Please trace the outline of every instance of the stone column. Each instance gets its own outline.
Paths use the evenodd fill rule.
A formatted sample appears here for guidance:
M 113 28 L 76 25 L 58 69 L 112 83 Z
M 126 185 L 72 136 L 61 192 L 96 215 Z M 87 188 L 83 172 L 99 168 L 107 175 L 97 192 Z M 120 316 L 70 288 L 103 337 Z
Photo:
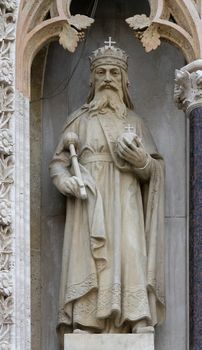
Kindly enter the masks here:
M 174 99 L 179 108 L 184 110 L 189 120 L 190 128 L 189 171 L 189 306 L 190 344 L 190 349 L 195 350 L 202 350 L 202 339 L 201 335 L 202 325 L 202 60 L 197 60 L 187 65 L 180 70 L 176 70 L 175 89 Z

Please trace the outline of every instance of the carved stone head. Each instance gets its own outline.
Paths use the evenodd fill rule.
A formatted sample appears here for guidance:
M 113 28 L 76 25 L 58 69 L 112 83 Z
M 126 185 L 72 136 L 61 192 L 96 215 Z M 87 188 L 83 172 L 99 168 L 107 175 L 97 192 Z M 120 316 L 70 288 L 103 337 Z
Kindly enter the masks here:
M 91 71 L 103 64 L 108 65 L 115 65 L 126 71 L 127 71 L 128 67 L 128 57 L 126 53 L 121 49 L 113 46 L 105 46 L 103 47 L 96 49 L 98 50 L 93 51 L 92 56 L 89 57 Z
M 93 51 L 91 58 L 89 56 L 91 73 L 90 86 L 90 91 L 89 96 L 87 102 L 90 103 L 94 98 L 97 93 L 101 92 L 105 93 L 109 95 L 110 90 L 119 93 L 119 96 L 127 108 L 134 109 L 133 104 L 129 95 L 128 88 L 129 84 L 128 77 L 128 57 L 126 53 L 121 49 L 113 46 L 105 46 Z

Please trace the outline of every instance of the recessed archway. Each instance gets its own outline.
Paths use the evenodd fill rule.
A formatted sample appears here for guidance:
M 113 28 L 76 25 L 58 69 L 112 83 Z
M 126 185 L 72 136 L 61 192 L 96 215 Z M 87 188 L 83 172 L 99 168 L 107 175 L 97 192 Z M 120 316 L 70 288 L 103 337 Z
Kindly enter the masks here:
M 15 99 L 15 120 L 11 118 L 8 127 L 12 134 L 15 141 L 15 151 L 14 155 L 15 167 L 15 188 L 11 182 L 9 187 L 13 189 L 11 197 L 11 201 L 13 204 L 13 214 L 12 218 L 13 222 L 14 235 L 16 239 L 15 251 L 15 267 L 12 271 L 14 278 L 16 291 L 14 301 L 16 310 L 14 323 L 16 324 L 13 329 L 15 330 L 16 337 L 11 337 L 10 332 L 8 342 L 14 344 L 13 348 L 21 350 L 29 345 L 30 341 L 29 314 L 29 307 L 30 301 L 29 296 L 29 285 L 30 281 L 29 262 L 30 257 L 29 250 L 29 198 L 30 194 L 29 185 L 29 114 L 30 82 L 30 71 L 33 59 L 43 46 L 53 40 L 57 40 L 68 15 L 66 11 L 66 1 L 59 0 L 50 8 L 51 1 L 46 0 L 42 1 L 38 4 L 34 1 L 28 1 L 24 0 L 17 4 L 18 16 L 17 45 L 16 50 L 16 56 L 17 60 L 16 69 L 16 91 L 10 82 L 12 98 Z M 9 2 L 4 2 L 2 6 L 6 9 L 6 13 L 13 14 L 16 5 L 14 0 Z M 13 45 L 15 37 L 11 36 L 7 40 L 11 43 L 12 51 L 9 59 L 14 63 L 15 59 Z M 193 7 L 194 2 L 186 0 L 186 6 L 190 11 L 190 15 L 195 14 Z M 155 10 L 162 7 L 163 1 L 158 2 L 154 1 L 155 5 Z M 180 1 L 174 1 L 178 3 L 178 17 L 180 21 Z M 195 46 L 198 51 L 200 44 L 195 40 Z M 193 59 L 199 56 L 189 56 Z M 3 24 L 7 20 L 3 17 Z M 11 112 L 13 117 L 14 107 Z M 12 28 L 15 27 L 13 22 Z M 192 20 L 188 23 L 193 23 Z M 199 31 L 194 32 L 199 34 Z M 187 50 L 185 45 L 184 50 Z M 57 17 L 57 20 L 53 19 Z M 2 56 L 0 62 L 2 62 Z

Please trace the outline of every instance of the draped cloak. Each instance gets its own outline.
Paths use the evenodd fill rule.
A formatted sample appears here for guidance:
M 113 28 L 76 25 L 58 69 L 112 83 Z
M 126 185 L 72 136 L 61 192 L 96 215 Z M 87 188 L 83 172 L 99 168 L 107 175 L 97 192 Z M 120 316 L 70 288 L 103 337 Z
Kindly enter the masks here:
M 145 318 L 151 326 L 163 322 L 165 306 L 164 289 L 164 169 L 162 157 L 158 154 L 150 133 L 142 120 L 132 111 L 128 109 L 126 118 L 118 118 L 115 114 L 111 113 L 89 116 L 88 105 L 85 105 L 70 116 L 65 126 L 52 161 L 50 165 L 50 173 L 55 185 L 60 190 L 59 184 L 73 174 L 69 152 L 64 147 L 65 137 L 71 130 L 79 136 L 79 146 L 78 150 L 80 169 L 86 186 L 88 197 L 86 201 L 67 194 L 66 221 L 64 235 L 59 307 L 58 330 L 62 324 L 70 331 L 77 325 L 92 327 L 98 331 L 102 332 L 106 318 L 113 317 L 115 326 L 120 328 L 129 321 L 135 321 Z M 142 139 L 142 143 L 147 153 L 151 156 L 149 164 L 145 168 L 139 169 L 120 158 L 116 152 L 116 141 L 128 124 L 134 127 L 134 131 Z

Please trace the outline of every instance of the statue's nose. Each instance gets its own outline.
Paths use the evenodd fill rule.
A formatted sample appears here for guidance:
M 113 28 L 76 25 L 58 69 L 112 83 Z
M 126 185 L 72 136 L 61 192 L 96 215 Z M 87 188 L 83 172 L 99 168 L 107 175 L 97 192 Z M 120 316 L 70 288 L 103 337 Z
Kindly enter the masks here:
M 111 80 L 111 77 L 109 73 L 106 73 L 105 78 L 104 82 L 105 81 L 107 83 L 111 82 L 112 78 Z

